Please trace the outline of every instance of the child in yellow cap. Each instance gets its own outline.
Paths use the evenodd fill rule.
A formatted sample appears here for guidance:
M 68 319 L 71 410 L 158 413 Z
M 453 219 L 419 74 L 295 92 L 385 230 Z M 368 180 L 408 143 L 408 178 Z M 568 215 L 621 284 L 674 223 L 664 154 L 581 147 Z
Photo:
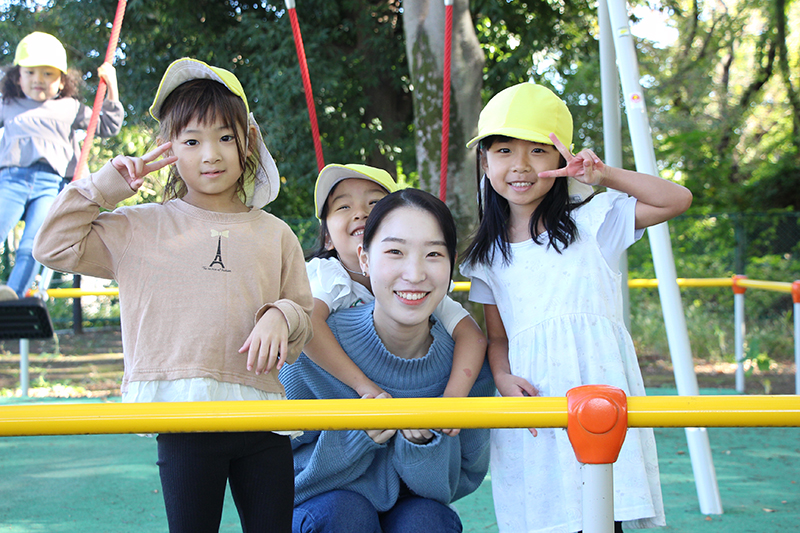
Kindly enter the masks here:
M 0 239 L 4 239 L 21 219 L 26 223 L 15 257 L 15 263 L 6 285 L 0 286 L 0 299 L 11 299 L 24 296 L 36 275 L 36 264 L 31 254 L 34 238 L 64 179 L 73 175 L 77 161 L 78 143 L 74 132 L 88 128 L 92 110 L 78 101 L 78 89 L 75 77 L 68 73 L 66 51 L 57 38 L 47 33 L 33 32 L 18 43 L 12 67 L 8 68 L 2 81 L 0 108 L 0 126 L 5 128 L 0 142 Z M 104 138 L 116 135 L 120 130 L 124 115 L 123 108 L 119 100 L 115 69 L 110 63 L 103 63 L 97 70 L 108 87 L 96 133 Z
M 124 402 L 283 400 L 286 394 L 276 375 L 282 364 L 295 360 L 311 335 L 312 300 L 300 243 L 285 222 L 260 209 L 277 196 L 280 182 L 277 167 L 264 144 L 239 80 L 229 71 L 187 58 L 173 62 L 165 73 L 150 111 L 160 125 L 157 148 L 141 157 L 118 156 L 96 173 L 65 188 L 45 221 L 35 247 L 35 256 L 50 268 L 114 279 L 119 283 L 125 371 L 121 388 Z M 218 531 L 227 483 L 230 487 L 245 531 L 291 532 L 294 485 L 290 436 L 271 432 L 162 434 L 158 435 L 158 461 L 170 532 Z M 170 172 L 163 203 L 115 208 L 118 203 L 136 194 L 146 175 L 170 164 Z
M 386 395 L 385 391 L 365 375 L 350 359 L 335 339 L 326 322 L 330 314 L 338 310 L 374 302 L 370 278 L 359 267 L 358 248 L 361 244 L 367 219 L 374 205 L 386 195 L 397 190 L 397 186 L 390 174 L 384 170 L 361 164 L 329 164 L 319 173 L 315 187 L 315 211 L 320 223 L 319 245 L 307 257 L 307 271 L 315 301 L 312 318 L 315 334 L 304 351 L 313 361 L 335 377 L 356 391 L 359 397 Z M 468 396 L 485 360 L 486 339 L 477 323 L 459 303 L 446 296 L 433 313 L 456 342 L 451 377 L 442 393 L 443 397 L 464 397 Z M 444 429 L 448 435 L 458 434 L 458 429 Z
M 691 193 L 680 185 L 649 175 L 606 166 L 590 149 L 571 154 L 572 118 L 567 106 L 550 89 L 526 82 L 503 90 L 492 98 L 480 115 L 478 134 L 467 146 L 477 146 L 481 175 L 480 227 L 465 256 L 460 272 L 471 279 L 470 300 L 484 304 L 489 347 L 488 358 L 500 396 L 565 396 L 569 389 L 586 384 L 604 384 L 619 387 L 628 395 L 643 396 L 645 391 L 634 348 L 623 318 L 619 259 L 624 250 L 642 236 L 644 228 L 667 220 L 685 211 L 691 203 Z M 557 429 L 492 429 L 491 466 L 493 495 L 500 532 L 573 532 L 581 530 L 581 469 L 565 431 Z M 665 525 L 654 436 L 651 429 L 630 429 L 614 469 L 614 519 L 619 532 L 623 524 L 636 528 Z M 599 186 L 614 190 L 587 197 L 589 186 Z

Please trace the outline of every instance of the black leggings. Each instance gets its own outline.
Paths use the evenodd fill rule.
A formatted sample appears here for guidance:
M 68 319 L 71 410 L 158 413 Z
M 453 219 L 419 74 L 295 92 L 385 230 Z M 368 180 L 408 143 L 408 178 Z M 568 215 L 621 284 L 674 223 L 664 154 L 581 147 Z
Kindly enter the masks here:
M 269 432 L 248 432 L 244 433 L 206 433 L 160 434 L 158 438 L 158 463 L 170 533 L 218 533 L 220 524 L 226 485 L 230 480 L 231 492 L 239 514 L 244 533 L 291 532 L 294 494 L 294 478 L 292 450 L 289 437 Z

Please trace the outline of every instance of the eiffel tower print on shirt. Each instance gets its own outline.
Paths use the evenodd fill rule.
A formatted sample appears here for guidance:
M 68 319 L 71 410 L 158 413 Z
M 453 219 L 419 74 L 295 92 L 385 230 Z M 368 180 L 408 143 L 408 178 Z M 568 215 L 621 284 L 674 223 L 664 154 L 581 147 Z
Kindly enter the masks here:
M 211 262 L 207 267 L 202 267 L 206 270 L 209 270 L 226 272 L 230 272 L 230 270 L 226 269 L 224 263 L 221 244 L 222 242 L 221 238 L 228 238 L 229 230 L 219 231 L 211 229 L 211 237 L 217 237 L 216 253 L 213 260 Z

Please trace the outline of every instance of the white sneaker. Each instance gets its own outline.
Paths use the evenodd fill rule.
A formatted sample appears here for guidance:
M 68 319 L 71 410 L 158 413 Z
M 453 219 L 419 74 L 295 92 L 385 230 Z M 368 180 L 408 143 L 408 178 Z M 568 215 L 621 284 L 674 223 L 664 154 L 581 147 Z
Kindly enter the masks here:
M 0 285 L 0 301 L 17 300 L 18 296 L 15 291 L 6 285 Z

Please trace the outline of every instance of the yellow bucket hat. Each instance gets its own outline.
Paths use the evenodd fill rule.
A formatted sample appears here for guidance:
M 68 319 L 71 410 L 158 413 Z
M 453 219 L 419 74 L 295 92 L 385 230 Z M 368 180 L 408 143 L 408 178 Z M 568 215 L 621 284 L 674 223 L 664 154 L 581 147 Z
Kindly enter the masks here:
M 169 65 L 160 83 L 155 97 L 149 111 L 152 117 L 159 122 L 161 118 L 161 108 L 167 96 L 179 86 L 186 82 L 197 79 L 207 79 L 219 82 L 234 94 L 243 100 L 248 116 L 248 126 L 255 126 L 257 133 L 257 148 L 262 163 L 256 168 L 252 190 L 246 190 L 245 204 L 259 210 L 272 201 L 277 197 L 280 186 L 280 176 L 276 165 L 262 138 L 261 132 L 249 107 L 245 93 L 241 84 L 234 74 L 222 68 L 211 66 L 201 61 L 190 58 L 180 58 Z
M 66 75 L 67 71 L 67 57 L 66 52 L 61 42 L 53 35 L 41 32 L 33 32 L 22 39 L 17 46 L 13 65 L 24 67 L 49 66 L 57 69 Z
M 317 218 L 321 217 L 323 207 L 331 190 L 341 181 L 352 178 L 369 180 L 381 186 L 389 193 L 395 192 L 398 188 L 396 183 L 390 174 L 384 170 L 366 165 L 356 164 L 348 164 L 344 165 L 336 164 L 329 164 L 323 168 L 318 176 L 315 187 L 315 211 Z
M 563 144 L 571 149 L 573 136 L 573 122 L 571 114 L 565 103 L 549 89 L 540 85 L 526 82 L 515 85 L 497 93 L 487 104 L 480 114 L 478 126 L 478 135 L 467 143 L 468 148 L 474 147 L 478 142 L 487 137 L 497 135 L 551 145 L 550 133 L 554 133 Z M 575 200 L 586 198 L 593 192 L 592 187 L 569 177 L 569 194 Z

